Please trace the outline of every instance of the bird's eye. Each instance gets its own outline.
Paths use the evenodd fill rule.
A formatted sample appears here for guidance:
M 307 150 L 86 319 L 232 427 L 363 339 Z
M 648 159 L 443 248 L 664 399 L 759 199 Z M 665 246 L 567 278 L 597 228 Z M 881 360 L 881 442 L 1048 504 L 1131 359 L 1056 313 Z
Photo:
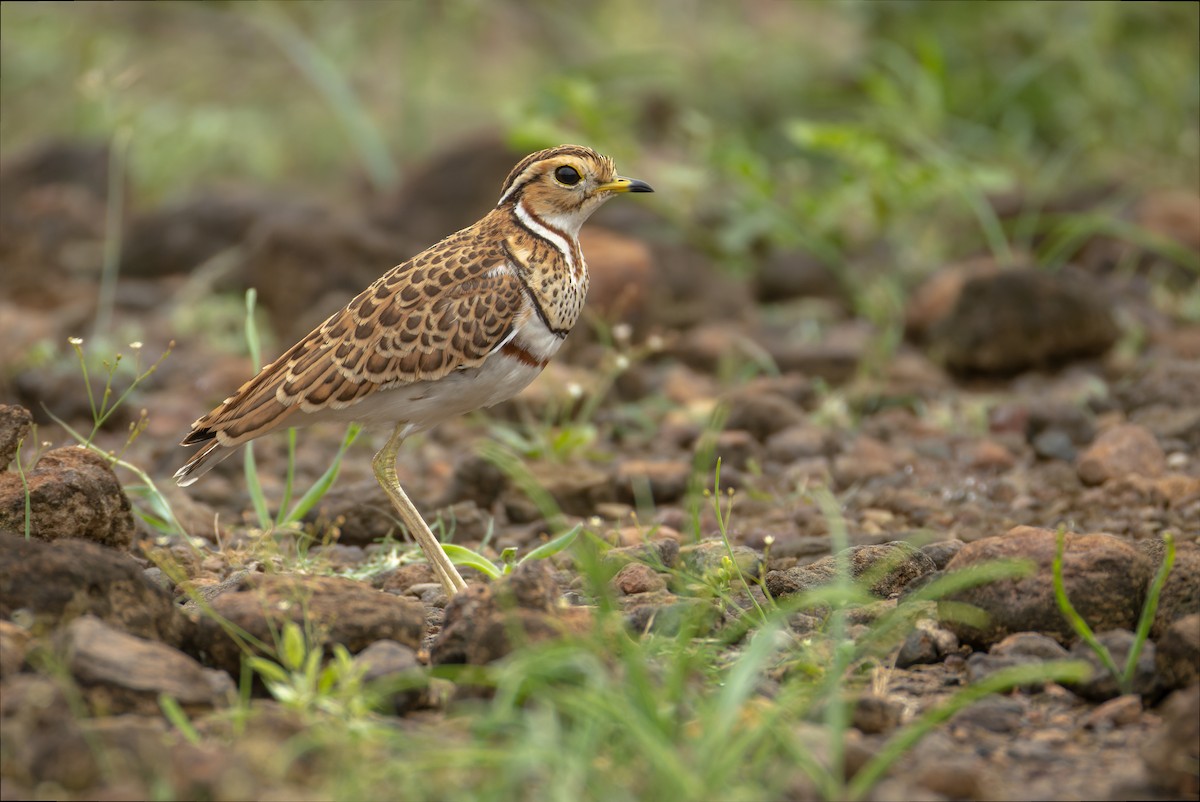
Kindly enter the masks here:
M 555 170 L 554 175 L 558 182 L 567 186 L 573 186 L 583 180 L 580 174 L 575 168 L 568 166 L 560 166 Z

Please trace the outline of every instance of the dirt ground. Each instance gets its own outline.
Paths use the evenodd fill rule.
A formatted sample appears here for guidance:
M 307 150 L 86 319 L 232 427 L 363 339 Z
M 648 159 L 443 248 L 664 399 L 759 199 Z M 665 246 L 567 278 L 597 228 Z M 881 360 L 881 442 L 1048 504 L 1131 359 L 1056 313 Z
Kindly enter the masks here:
M 904 319 L 886 331 L 859 318 L 836 271 L 805 252 L 768 254 L 748 277 L 731 276 L 695 247 L 672 241 L 652 201 L 605 209 L 585 229 L 583 244 L 593 278 L 587 317 L 543 376 L 519 398 L 412 439 L 400 456 L 400 481 L 429 521 L 494 560 L 510 546 L 522 555 L 558 531 L 529 485 L 487 457 L 498 445 L 508 450 L 564 514 L 560 527 L 579 521 L 608 545 L 636 552 L 611 580 L 632 631 L 646 630 L 695 598 L 673 570 L 719 571 L 726 553 L 709 497 L 720 457 L 720 493 L 733 490 L 727 534 L 742 566 L 778 600 L 819 585 L 840 526 L 863 562 L 885 559 L 890 586 L 872 589 L 886 609 L 948 571 L 1007 555 L 1033 559 L 1036 573 L 960 596 L 992 613 L 992 624 L 973 628 L 931 618 L 890 649 L 855 708 L 848 760 L 863 762 L 912 716 L 1000 667 L 1068 655 L 1077 639 L 1058 613 L 1048 588 L 1055 529 L 1067 531 L 1067 590 L 1097 631 L 1133 630 L 1170 532 L 1178 551 L 1134 690 L 1050 683 L 987 698 L 935 730 L 875 788 L 875 798 L 1058 799 L 1196 798 L 1200 647 L 1200 330 L 1161 299 L 1195 294 L 1196 273 L 1161 254 L 1098 236 L 1081 243 L 1068 269 L 1053 272 L 983 256 L 939 267 L 905 298 Z M 108 181 L 104 148 L 58 142 L 6 158 L 0 176 L 0 362 L 0 400 L 29 410 L 38 427 L 20 453 L 27 475 L 4 474 L 3 797 L 113 798 L 145 789 L 97 770 L 64 770 L 91 736 L 121 740 L 132 764 L 157 761 L 161 713 L 105 665 L 110 630 L 165 648 L 142 658 L 191 681 L 197 710 L 238 681 L 237 652 L 226 655 L 199 615 L 128 589 L 141 575 L 183 603 L 199 593 L 250 630 L 263 615 L 248 588 L 272 594 L 277 579 L 303 575 L 291 534 L 266 551 L 238 457 L 184 491 L 168 478 L 188 455 L 176 445 L 191 423 L 254 373 L 244 347 L 242 295 L 256 288 L 266 358 L 272 358 L 384 270 L 485 211 L 514 156 L 491 140 L 466 144 L 474 159 L 454 198 L 423 202 L 457 152 L 450 150 L 390 196 L 366 196 L 355 206 L 246 188 L 208 191 L 156 208 L 129 208 L 109 330 L 94 334 Z M 334 607 L 387 596 L 397 608 L 363 614 L 362 631 L 337 633 L 353 653 L 388 639 L 410 646 L 414 664 L 488 662 L 506 651 L 463 622 L 486 619 L 489 598 L 448 601 L 417 562 L 358 581 L 328 577 L 311 591 Z M 385 433 L 368 431 L 349 449 L 334 487 L 307 515 L 302 528 L 317 538 L 305 558 L 345 572 L 380 558 L 384 536 L 404 539 L 369 468 Z M 147 472 L 201 551 L 129 514 L 129 500 L 105 478 L 107 467 L 53 451 L 74 442 L 50 415 L 89 432 L 89 399 L 69 337 L 82 337 L 95 398 L 103 394 L 102 358 L 148 366 L 173 342 L 169 355 L 101 427 L 96 442 Z M 1200 253 L 1200 195 L 1166 191 L 1141 198 L 1121 214 L 1190 253 Z M 30 703 L 48 675 L 30 658 L 39 643 L 65 642 L 89 712 Z M 562 554 L 530 582 L 550 583 L 528 614 L 559 616 L 549 596 L 589 607 L 575 562 Z M 331 463 L 344 431 L 319 428 L 299 432 L 295 486 L 309 488 Z M 288 441 L 280 435 L 255 445 L 259 476 L 268 501 L 283 496 Z M 26 486 L 37 493 L 33 542 L 22 539 Z M 147 732 L 115 734 L 104 721 L 140 714 Z M 149 510 L 136 475 L 115 470 L 134 506 Z M 48 553 L 64 537 L 82 537 L 103 545 Z M 45 592 L 93 582 L 87 600 Z M 836 496 L 836 519 L 815 500 L 823 487 Z M 441 708 L 425 698 L 400 713 L 423 715 Z M 163 574 L 162 555 L 171 554 L 185 576 Z M 819 629 L 821 618 L 801 615 L 796 632 Z M 56 497 L 55 481 L 77 481 Z M 865 616 L 851 636 L 871 631 Z

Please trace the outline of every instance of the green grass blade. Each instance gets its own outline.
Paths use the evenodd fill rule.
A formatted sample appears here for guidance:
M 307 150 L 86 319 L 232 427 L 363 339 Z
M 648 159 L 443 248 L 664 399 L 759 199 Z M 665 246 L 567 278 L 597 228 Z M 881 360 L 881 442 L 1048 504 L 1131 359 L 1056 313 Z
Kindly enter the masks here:
M 191 745 L 198 745 L 201 741 L 201 737 L 181 706 L 175 698 L 165 693 L 160 693 L 158 699 L 159 706 L 165 717 Z
M 1162 561 L 1148 591 L 1138 624 L 1133 645 L 1127 657 L 1121 676 L 1125 687 L 1132 688 L 1133 679 L 1137 663 L 1150 632 L 1159 604 L 1160 595 L 1174 564 L 1176 553 L 1174 536 L 1169 532 L 1165 532 L 1163 538 L 1166 548 Z
M 350 424 L 340 446 L 329 466 L 319 479 L 300 499 L 284 518 L 283 525 L 289 525 L 302 519 L 328 491 L 338 476 L 345 453 L 356 440 L 361 432 L 361 426 L 357 424 Z
M 243 464 L 246 486 L 261 529 L 268 530 L 272 528 L 272 518 L 259 480 L 253 448 L 253 442 L 245 443 Z
M 287 430 L 288 447 L 287 454 L 287 465 L 283 495 L 279 508 L 277 520 L 277 526 L 284 526 L 284 511 L 288 509 L 291 502 L 294 489 L 296 445 L 297 441 L 296 429 L 292 427 Z
M 576 524 L 575 526 L 544 544 L 537 547 L 520 560 L 518 564 L 531 560 L 540 560 L 548 558 L 565 550 L 572 544 L 582 530 L 582 524 Z
M 1128 692 L 1122 674 L 1118 669 L 1109 651 L 1095 636 L 1089 625 L 1075 609 L 1066 594 L 1063 578 L 1063 554 L 1065 542 L 1065 529 L 1060 527 L 1056 536 L 1056 550 L 1053 562 L 1053 585 L 1057 606 L 1079 636 L 1093 651 L 1105 667 L 1120 684 L 1123 692 Z
M 503 572 L 501 568 L 484 556 L 465 547 L 455 544 L 442 544 L 442 548 L 455 565 L 464 565 L 475 568 L 493 579 L 499 578 Z

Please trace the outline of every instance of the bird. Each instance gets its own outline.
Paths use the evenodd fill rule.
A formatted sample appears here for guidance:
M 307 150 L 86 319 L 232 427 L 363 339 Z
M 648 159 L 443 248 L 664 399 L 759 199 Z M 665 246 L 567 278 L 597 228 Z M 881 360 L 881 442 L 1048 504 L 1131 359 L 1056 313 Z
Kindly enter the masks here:
M 390 427 L 390 436 L 372 460 L 373 472 L 411 536 L 417 542 L 450 598 L 467 585 L 399 483 L 396 469 L 397 453 L 406 438 L 453 417 L 509 399 L 533 381 L 545 368 L 581 315 L 590 280 L 577 235 L 582 225 L 604 202 L 619 194 L 654 192 L 646 181 L 618 176 L 613 160 L 588 147 L 567 144 L 534 152 L 519 161 L 504 180 L 497 205 L 476 223 L 453 234 L 388 271 L 191 426 L 180 445 L 200 448 L 173 476 L 180 487 L 191 484 L 243 444 L 277 430 L 323 422 L 356 422 L 368 428 Z

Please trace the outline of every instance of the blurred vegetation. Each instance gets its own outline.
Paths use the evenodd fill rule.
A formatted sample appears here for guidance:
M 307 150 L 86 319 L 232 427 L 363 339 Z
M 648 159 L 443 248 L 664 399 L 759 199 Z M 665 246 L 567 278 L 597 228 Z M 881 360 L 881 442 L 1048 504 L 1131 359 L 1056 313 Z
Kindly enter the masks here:
M 608 2 L 588 4 L 476 0 L 444 3 L 186 3 L 71 6 L 5 3 L 0 12 L 0 147 L 6 154 L 47 136 L 131 137 L 130 163 L 139 204 L 225 178 L 348 193 L 353 173 L 386 184 L 441 145 L 478 130 L 500 130 L 520 149 L 577 140 L 614 154 L 627 171 L 653 180 L 677 233 L 737 266 L 770 248 L 806 247 L 832 262 L 879 262 L 868 274 L 919 275 L 943 259 L 987 249 L 1002 258 L 1037 226 L 1011 231 L 998 221 L 988 198 L 1016 193 L 1029 209 L 1096 185 L 1116 185 L 1131 194 L 1148 187 L 1200 184 L 1200 5 L 1193 3 L 785 3 Z

